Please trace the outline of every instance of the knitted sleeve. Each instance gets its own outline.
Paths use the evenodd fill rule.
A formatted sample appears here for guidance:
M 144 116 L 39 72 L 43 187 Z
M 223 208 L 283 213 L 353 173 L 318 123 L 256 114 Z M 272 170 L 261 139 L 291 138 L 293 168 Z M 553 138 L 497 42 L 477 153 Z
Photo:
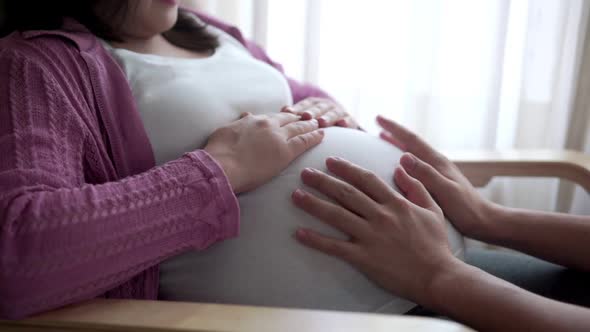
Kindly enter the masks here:
M 18 318 L 97 296 L 175 254 L 191 249 L 202 249 L 217 241 L 237 235 L 239 220 L 238 203 L 220 166 L 204 151 L 189 152 L 181 158 L 137 175 L 117 181 L 94 185 L 86 183 L 84 171 L 84 144 L 91 134 L 73 106 L 86 101 L 71 101 L 72 96 L 43 66 L 7 50 L 0 53 L 0 318 Z

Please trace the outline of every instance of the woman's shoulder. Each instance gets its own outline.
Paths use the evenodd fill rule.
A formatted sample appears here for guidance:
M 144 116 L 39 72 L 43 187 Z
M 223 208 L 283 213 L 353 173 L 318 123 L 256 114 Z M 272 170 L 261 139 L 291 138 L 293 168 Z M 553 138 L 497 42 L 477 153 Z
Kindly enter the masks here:
M 16 31 L 5 37 L 0 40 L 0 62 L 15 62 L 14 60 L 25 59 L 27 63 L 32 63 L 41 67 L 49 71 L 54 70 L 63 71 L 80 70 L 84 68 L 78 64 L 85 63 L 89 58 L 95 61 L 101 61 L 100 43 L 97 38 L 93 35 L 81 25 L 73 20 L 68 20 L 61 29 L 51 30 L 33 30 L 20 32 Z

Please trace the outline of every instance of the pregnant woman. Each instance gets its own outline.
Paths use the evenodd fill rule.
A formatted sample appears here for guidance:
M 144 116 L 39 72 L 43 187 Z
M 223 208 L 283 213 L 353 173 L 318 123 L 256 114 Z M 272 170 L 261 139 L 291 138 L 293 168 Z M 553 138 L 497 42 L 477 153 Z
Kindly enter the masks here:
M 400 151 L 360 131 L 342 127 L 357 127 L 356 123 L 321 90 L 286 78 L 279 65 L 271 61 L 260 48 L 245 40 L 237 30 L 207 16 L 180 10 L 176 1 L 63 1 L 43 2 L 9 1 L 6 32 L 19 30 L 0 40 L 0 146 L 3 156 L 0 166 L 0 318 L 17 318 L 93 297 L 166 299 L 402 313 L 412 305 L 372 285 L 364 276 L 342 263 L 296 245 L 291 235 L 297 227 L 313 223 L 310 217 L 293 207 L 290 193 L 300 185 L 299 174 L 304 167 L 320 168 L 328 155 L 344 157 L 390 179 Z M 462 239 L 449 227 L 454 254 L 461 255 Z M 240 225 L 240 237 L 206 248 L 214 243 L 237 236 Z

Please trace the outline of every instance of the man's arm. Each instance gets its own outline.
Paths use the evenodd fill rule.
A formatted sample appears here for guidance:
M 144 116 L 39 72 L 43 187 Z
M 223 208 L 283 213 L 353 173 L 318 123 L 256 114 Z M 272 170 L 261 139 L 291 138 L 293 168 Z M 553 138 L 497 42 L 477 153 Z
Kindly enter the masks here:
M 564 266 L 590 271 L 590 258 L 586 253 L 590 252 L 590 217 L 506 208 L 490 202 L 481 196 L 455 165 L 417 136 L 395 122 L 379 117 L 379 124 L 387 131 L 382 134 L 383 138 L 407 152 L 400 161 L 408 173 L 422 183 L 436 200 L 448 218 L 461 233 L 469 237 L 515 249 Z
M 498 206 L 490 216 L 489 230 L 480 239 L 484 241 L 517 250 L 557 264 L 581 270 L 590 271 L 590 256 L 586 253 L 590 253 L 590 216 L 578 216 L 559 213 L 554 213 L 508 208 Z
M 332 199 L 328 200 L 300 188 L 292 195 L 295 205 L 347 235 L 348 239 L 344 240 L 326 236 L 309 229 L 299 229 L 296 234 L 298 240 L 308 246 L 347 261 L 385 289 L 467 324 L 479 330 L 504 331 L 587 331 L 590 326 L 590 310 L 540 297 L 490 275 L 459 260 L 452 255 L 448 245 L 443 213 L 422 184 L 401 168 L 395 170 L 394 180 L 403 195 L 395 192 L 375 175 L 364 169 L 341 159 L 329 158 L 326 163 L 330 175 L 317 170 L 305 169 L 301 175 L 303 183 Z
M 536 295 L 457 260 L 456 264 L 447 266 L 446 272 L 437 274 L 432 283 L 430 291 L 422 304 L 442 314 L 447 315 L 478 330 L 501 331 L 587 331 L 590 325 L 590 310 L 580 307 L 559 302 Z

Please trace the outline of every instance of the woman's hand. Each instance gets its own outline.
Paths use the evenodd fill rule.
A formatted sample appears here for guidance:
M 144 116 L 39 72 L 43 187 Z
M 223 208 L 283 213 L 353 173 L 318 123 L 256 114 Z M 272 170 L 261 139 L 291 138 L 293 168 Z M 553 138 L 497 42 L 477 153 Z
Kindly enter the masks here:
M 394 178 L 405 197 L 395 191 L 374 174 L 347 161 L 336 158 L 329 158 L 326 163 L 329 171 L 340 179 L 315 170 L 307 169 L 302 172 L 302 179 L 304 183 L 333 199 L 336 203 L 331 202 L 299 189 L 293 193 L 292 198 L 296 206 L 350 236 L 349 242 L 321 235 L 309 229 L 299 229 L 296 234 L 298 240 L 308 246 L 347 261 L 387 290 L 420 303 L 426 303 L 433 277 L 445 270 L 453 267 L 456 261 L 449 248 L 444 221 L 443 213 L 421 183 L 407 174 L 402 168 L 396 169 Z
M 235 193 L 239 193 L 251 190 L 265 183 L 278 174 L 300 155 L 321 142 L 324 135 L 323 131 L 318 129 L 318 124 L 317 120 L 301 121 L 299 116 L 287 113 L 282 113 L 267 115 L 252 115 L 248 113 L 242 115 L 241 119 L 218 129 L 209 138 L 205 150 L 221 165 L 229 180 Z
M 493 228 L 495 216 L 501 208 L 481 196 L 475 189 L 468 180 L 454 164 L 415 134 L 395 122 L 378 116 L 377 121 L 384 130 L 381 134 L 382 138 L 408 153 L 403 155 L 400 162 L 408 174 L 420 181 L 432 195 L 449 219 L 460 232 L 468 236 L 485 241 L 494 234 Z
M 287 106 L 282 109 L 282 112 L 292 113 L 301 116 L 303 120 L 317 119 L 321 128 L 333 126 L 345 127 L 357 129 L 360 129 L 358 123 L 345 111 L 341 105 L 329 99 L 325 98 L 309 97 L 292 106 Z

